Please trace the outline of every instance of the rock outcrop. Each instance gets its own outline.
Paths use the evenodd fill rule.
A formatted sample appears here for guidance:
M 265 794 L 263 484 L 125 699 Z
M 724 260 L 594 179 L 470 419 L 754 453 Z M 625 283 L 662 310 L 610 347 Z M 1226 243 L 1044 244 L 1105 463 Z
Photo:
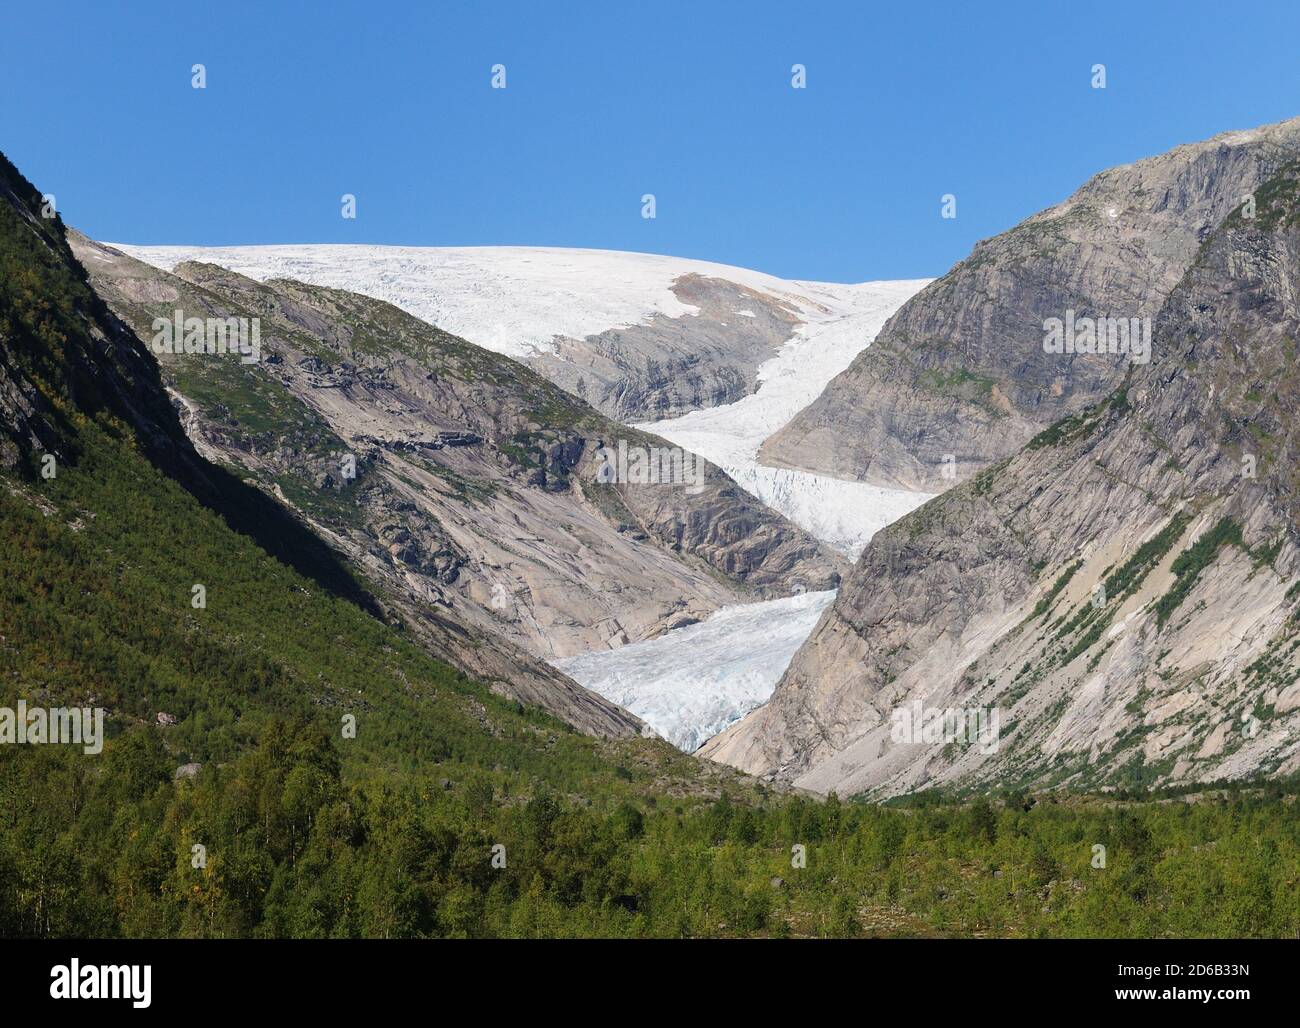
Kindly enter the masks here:
M 617 328 L 581 339 L 556 338 L 553 353 L 541 353 L 524 359 L 529 366 L 614 419 L 630 423 L 670 418 L 696 410 L 732 403 L 756 391 L 758 366 L 778 352 L 800 323 L 798 308 L 789 301 L 729 280 L 692 273 L 675 279 L 671 291 L 685 304 L 695 308 L 694 314 L 671 317 L 657 315 L 646 323 Z

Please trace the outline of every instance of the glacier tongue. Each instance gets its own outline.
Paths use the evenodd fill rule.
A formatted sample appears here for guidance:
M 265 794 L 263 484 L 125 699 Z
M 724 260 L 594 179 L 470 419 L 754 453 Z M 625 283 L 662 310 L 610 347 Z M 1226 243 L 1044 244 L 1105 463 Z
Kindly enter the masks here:
M 785 669 L 836 593 L 830 591 L 797 595 L 772 601 L 721 608 L 705 621 L 653 639 L 612 650 L 587 653 L 555 662 L 555 666 L 584 686 L 617 703 L 646 721 L 656 732 L 688 753 L 768 699 Z
M 893 312 L 926 283 L 920 280 L 829 287 L 817 298 L 821 304 L 776 356 L 759 367 L 759 390 L 737 402 L 638 426 L 700 455 L 725 470 L 742 487 L 825 542 L 856 558 L 875 532 L 931 498 L 927 494 L 887 489 L 796 470 L 766 467 L 757 463 L 761 443 L 809 404 L 871 342 Z M 767 700 L 793 657 L 835 595 L 832 591 L 721 609 L 705 622 L 617 650 L 586 653 L 555 665 L 583 685 L 630 710 L 678 747 L 690 752 Z
M 890 316 L 925 284 L 925 280 L 903 280 L 834 287 L 818 297 L 824 307 L 801 326 L 780 353 L 759 367 L 759 390 L 734 403 L 697 411 L 677 418 L 636 426 L 699 454 L 731 475 L 743 488 L 821 540 L 856 559 L 874 533 L 929 499 L 930 494 L 882 488 L 796 470 L 769 467 L 758 464 L 758 451 L 764 441 L 817 398 L 830 380 L 847 368 L 855 356 L 868 346 Z

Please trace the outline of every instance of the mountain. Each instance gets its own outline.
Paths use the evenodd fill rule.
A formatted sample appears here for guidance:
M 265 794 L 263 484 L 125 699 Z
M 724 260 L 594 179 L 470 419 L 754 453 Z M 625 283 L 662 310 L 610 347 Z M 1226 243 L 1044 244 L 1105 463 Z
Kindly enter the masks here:
M 784 280 L 755 271 L 675 257 L 597 250 L 510 247 L 442 248 L 331 245 L 213 247 L 136 246 L 114 244 L 118 250 L 168 271 L 187 260 L 216 264 L 260 281 L 278 277 L 353 291 L 388 302 L 475 345 L 515 358 L 620 423 L 668 419 L 691 411 L 734 402 L 758 389 L 758 369 L 807 325 L 854 309 L 856 286 Z
M 1075 797 L 1061 804 L 1022 795 L 969 806 L 934 801 L 905 810 L 793 794 L 647 738 L 594 738 L 437 660 L 417 624 L 388 612 L 382 582 L 361 577 L 282 503 L 194 450 L 151 350 L 105 305 L 68 249 L 61 219 L 43 217 L 41 195 L 0 156 L 0 708 L 82 705 L 105 711 L 103 749 L 89 754 L 79 745 L 0 744 L 0 937 L 9 939 L 571 937 L 1132 936 L 1295 936 L 1293 797 L 1247 787 L 1199 796 L 1196 805 Z M 1090 872 L 1080 840 L 1107 845 L 1111 872 Z
M 1300 769 L 1300 556 L 1297 544 L 1300 481 L 1294 412 L 1300 399 L 1296 346 L 1300 323 L 1300 163 L 1291 161 L 1256 188 L 1254 211 L 1234 210 L 1208 234 L 1154 319 L 1151 362 L 1125 367 L 1110 394 L 1037 434 L 1027 445 L 878 533 L 778 685 L 771 701 L 703 749 L 715 759 L 817 790 L 888 795 L 926 789 L 1165 787 L 1293 774 Z M 997 710 L 1001 724 L 992 745 L 957 730 L 917 738 L 901 718 Z M 1237 144 L 1223 140 L 1204 159 L 1221 168 Z M 1205 193 L 1226 195 L 1236 188 L 1205 182 Z
M 1097 174 L 1065 201 L 1033 216 L 1011 230 L 976 245 L 971 255 L 904 305 L 875 340 L 816 401 L 766 442 L 759 459 L 772 466 L 799 468 L 852 480 L 936 492 L 1017 451 L 1041 429 L 1100 401 L 1118 386 L 1127 369 L 1125 357 L 1108 353 L 1044 353 L 1045 320 L 1066 318 L 1069 309 L 1084 317 L 1152 318 L 1190 267 L 1207 236 L 1300 149 L 1300 119 L 1247 131 L 1232 132 Z
M 298 509 L 356 565 L 382 577 L 409 607 L 501 635 L 538 657 L 553 659 L 655 636 L 730 603 L 835 585 L 846 566 L 841 558 L 739 489 L 725 474 L 683 453 L 681 467 L 701 474 L 678 485 L 599 480 L 607 454 L 672 447 L 664 440 L 619 426 L 519 363 L 456 338 L 380 300 L 278 278 L 261 283 L 213 265 L 185 263 L 169 274 L 76 235 L 72 242 L 96 289 L 143 335 L 181 309 L 187 316 L 259 319 L 263 360 L 255 364 L 203 354 L 161 354 L 159 363 L 189 431 L 208 455 L 237 468 Z M 342 474 L 347 459 L 356 464 L 354 477 Z

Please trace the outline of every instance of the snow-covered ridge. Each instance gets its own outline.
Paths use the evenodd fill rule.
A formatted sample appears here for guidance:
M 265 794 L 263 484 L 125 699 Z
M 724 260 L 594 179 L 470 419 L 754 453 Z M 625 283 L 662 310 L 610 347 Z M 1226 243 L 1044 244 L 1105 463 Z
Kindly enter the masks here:
M 192 260 L 216 264 L 254 279 L 291 278 L 312 284 L 346 289 L 386 301 L 449 332 L 491 350 L 519 358 L 552 350 L 555 336 L 580 339 L 612 329 L 646 323 L 655 316 L 678 317 L 696 314 L 697 308 L 681 302 L 671 289 L 678 277 L 691 274 L 724 279 L 778 298 L 803 314 L 813 314 L 822 303 L 836 304 L 858 287 L 788 281 L 756 271 L 685 258 L 614 251 L 537 247 L 473 247 L 459 248 L 316 244 L 216 247 L 190 246 L 141 246 L 113 243 L 114 247 L 146 263 L 170 271 L 180 262 Z

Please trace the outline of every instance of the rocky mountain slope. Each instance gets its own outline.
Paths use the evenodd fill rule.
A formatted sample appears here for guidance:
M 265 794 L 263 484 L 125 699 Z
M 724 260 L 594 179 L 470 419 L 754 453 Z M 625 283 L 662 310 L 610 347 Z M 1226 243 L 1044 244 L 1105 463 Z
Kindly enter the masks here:
M 1262 183 L 1300 150 L 1299 119 L 1248 131 L 1231 132 L 1095 175 L 1067 200 L 978 245 L 969 257 L 914 297 L 890 320 L 874 343 L 814 403 L 764 444 L 760 460 L 773 466 L 800 468 L 873 484 L 938 491 L 1015 452 L 1040 430 L 1113 392 L 1125 373 L 1125 357 L 1106 353 L 1044 353 L 1044 322 L 1073 310 L 1081 317 L 1153 318 L 1191 264 L 1205 238 L 1234 210 L 1242 209 Z
M 448 618 L 505 638 L 537 657 L 552 659 L 656 636 L 729 603 L 833 586 L 846 566 L 840 557 L 742 491 L 722 471 L 700 465 L 699 481 L 661 484 L 601 480 L 607 450 L 670 447 L 667 442 L 615 424 L 513 360 L 471 345 L 379 300 L 283 279 L 261 283 L 212 265 L 187 263 L 168 274 L 82 237 L 73 243 L 96 288 L 143 336 L 180 309 L 188 316 L 260 318 L 262 361 L 248 365 L 233 355 L 161 354 L 161 368 L 191 435 L 210 457 L 237 467 L 300 511 L 358 565 L 386 582 L 405 604 L 431 618 Z
M 1300 771 L 1300 552 L 1297 547 L 1300 480 L 1294 412 L 1300 401 L 1296 364 L 1300 319 L 1300 165 L 1291 162 L 1258 188 L 1253 219 L 1236 210 L 1209 234 L 1155 319 L 1152 363 L 1123 368 L 1111 394 L 1038 434 L 1025 446 L 878 534 L 765 706 L 704 747 L 706 755 L 820 791 L 890 795 L 929 787 L 1173 785 Z M 955 729 L 910 735 L 900 712 L 911 712 L 932 726 L 944 712 L 998 714 L 993 742 Z M 1225 140 L 1203 159 L 1216 168 L 1231 157 L 1235 144 Z M 1226 196 L 1238 187 L 1208 180 L 1201 192 Z
M 10 306 L 0 324 L 0 460 L 0 468 L 10 470 L 49 454 L 56 464 L 71 445 L 70 411 L 58 404 L 65 397 L 91 415 L 101 412 L 130 421 L 138 430 L 152 457 L 197 470 L 201 463 L 195 459 L 157 385 L 157 371 L 140 342 L 116 322 L 79 275 L 67 275 L 68 266 L 76 267 L 59 216 L 47 217 L 41 197 L 9 161 L 0 154 L 0 215 L 5 219 L 0 256 Z M 22 331 L 29 322 L 36 331 Z
M 24 468 L 37 468 L 39 480 L 52 481 L 81 458 L 87 423 L 116 436 L 145 456 L 167 479 L 183 486 L 203 507 L 219 514 L 227 526 L 253 539 L 258 547 L 326 591 L 385 619 L 410 625 L 429 651 L 480 678 L 499 693 L 545 709 L 589 734 L 635 737 L 643 728 L 640 720 L 581 686 L 524 650 L 454 614 L 402 602 L 399 593 L 377 600 L 337 554 L 283 504 L 249 485 L 196 450 L 170 402 L 158 362 L 145 343 L 109 309 L 90 285 L 70 246 L 61 219 L 43 217 L 39 194 L 0 156 L 0 260 L 11 307 L 0 316 L 0 471 L 21 474 Z M 9 482 L 10 494 L 52 516 L 56 509 Z M 97 512 L 85 509 L 72 524 L 94 521 Z M 314 428 L 304 420 L 296 429 L 306 438 Z M 84 258 L 86 241 L 77 236 L 77 248 Z M 219 457 L 219 450 L 203 445 L 206 452 Z
M 167 271 L 188 260 L 216 264 L 261 281 L 277 277 L 345 289 L 385 301 L 470 342 L 517 359 L 616 420 L 628 423 L 663 419 L 736 401 L 758 389 L 758 369 L 802 326 L 852 305 L 852 286 L 789 281 L 745 269 L 661 255 L 575 249 L 507 247 L 440 248 L 328 245 L 219 247 L 133 246 L 115 244 L 120 250 Z

